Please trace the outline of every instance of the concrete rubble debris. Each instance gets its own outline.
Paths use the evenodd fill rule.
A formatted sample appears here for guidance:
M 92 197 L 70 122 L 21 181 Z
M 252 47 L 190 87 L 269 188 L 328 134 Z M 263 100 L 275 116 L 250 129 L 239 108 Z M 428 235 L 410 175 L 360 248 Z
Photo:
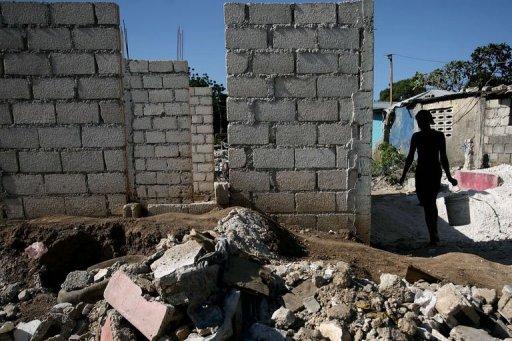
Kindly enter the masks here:
M 19 323 L 20 307 L 28 303 L 22 298 L 36 294 L 45 288 L 25 288 L 22 282 L 0 284 L 0 340 L 135 340 L 143 337 L 150 340 L 311 340 L 315 341 L 384 340 L 492 340 L 511 338 L 512 286 L 505 286 L 499 295 L 492 289 L 428 281 L 422 276 L 413 283 L 395 274 L 382 273 L 378 283 L 355 275 L 350 265 L 342 261 L 311 260 L 285 257 L 276 238 L 291 239 L 278 233 L 271 221 L 264 216 L 248 209 L 236 209 L 226 218 L 221 220 L 216 231 L 198 231 L 191 229 L 187 235 L 165 237 L 149 256 L 124 256 L 101 262 L 86 269 L 68 272 L 55 304 L 37 320 Z
M 34 259 L 38 259 L 44 254 L 48 251 L 48 250 L 44 244 L 45 243 L 39 242 L 35 242 L 25 248 L 25 252 L 29 258 Z

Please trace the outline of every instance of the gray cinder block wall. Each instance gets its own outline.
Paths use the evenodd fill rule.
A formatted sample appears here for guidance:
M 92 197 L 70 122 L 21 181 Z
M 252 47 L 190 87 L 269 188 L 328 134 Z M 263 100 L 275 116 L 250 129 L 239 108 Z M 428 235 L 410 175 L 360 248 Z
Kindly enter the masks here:
M 369 241 L 370 217 L 371 112 L 373 81 L 373 2 L 364 0 L 355 2 L 306 4 L 225 4 L 225 11 L 228 83 L 228 129 L 230 172 L 230 182 L 233 204 L 248 204 L 274 215 L 283 222 L 324 230 L 353 229 L 362 240 Z
M 214 180 L 214 149 L 213 145 L 214 141 L 213 124 L 212 89 L 208 87 L 192 87 L 189 89 L 190 97 L 191 131 L 192 172 L 194 196 L 196 200 L 202 200 L 207 201 L 213 198 Z
M 488 155 L 490 164 L 493 165 L 498 165 L 503 163 L 512 164 L 512 119 L 511 104 L 512 100 L 510 96 L 501 96 L 496 98 L 486 99 L 484 105 L 485 112 L 483 113 L 484 121 L 483 143 L 484 153 Z
M 49 214 L 107 215 L 126 201 L 125 138 L 121 96 L 122 90 L 119 21 L 118 5 L 107 3 L 17 3 L 1 2 L 0 7 L 0 159 L 2 193 L 6 213 L 11 218 L 32 217 Z
M 125 75 L 125 87 L 128 93 L 125 106 L 130 107 L 129 124 L 132 129 L 134 180 L 134 187 L 137 201 L 145 203 L 185 203 L 192 202 L 193 197 L 192 176 L 191 145 L 191 119 L 189 107 L 189 82 L 188 65 L 186 61 L 163 61 L 129 60 L 127 64 Z

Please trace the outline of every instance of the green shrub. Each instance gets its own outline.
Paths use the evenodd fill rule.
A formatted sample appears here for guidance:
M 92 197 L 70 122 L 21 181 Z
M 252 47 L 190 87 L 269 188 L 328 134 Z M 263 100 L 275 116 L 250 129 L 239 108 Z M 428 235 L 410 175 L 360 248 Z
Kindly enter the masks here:
M 377 149 L 377 153 L 372 164 L 372 176 L 376 177 L 380 176 L 384 177 L 385 181 L 393 185 L 398 183 L 405 163 L 406 156 L 400 152 L 397 148 L 392 145 L 384 142 L 379 145 Z

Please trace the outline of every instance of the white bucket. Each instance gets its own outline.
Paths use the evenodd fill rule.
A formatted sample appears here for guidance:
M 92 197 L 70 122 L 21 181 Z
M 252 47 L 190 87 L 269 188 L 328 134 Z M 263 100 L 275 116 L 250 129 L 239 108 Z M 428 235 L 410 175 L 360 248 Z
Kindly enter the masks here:
M 469 196 L 465 193 L 452 193 L 444 198 L 448 219 L 449 225 L 454 226 L 468 225 L 471 221 L 470 217 Z

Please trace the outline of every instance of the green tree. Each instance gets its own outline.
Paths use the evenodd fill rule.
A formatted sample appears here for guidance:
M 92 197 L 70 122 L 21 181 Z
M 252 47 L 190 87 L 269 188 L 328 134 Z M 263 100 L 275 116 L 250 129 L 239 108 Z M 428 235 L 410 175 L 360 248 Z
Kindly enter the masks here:
M 472 70 L 468 84 L 470 86 L 477 86 L 481 87 L 487 85 L 494 86 L 502 84 L 506 84 L 507 85 L 512 83 L 512 49 L 508 44 L 504 43 L 497 44 L 492 43 L 485 46 L 477 47 L 471 55 L 471 62 Z
M 423 73 L 417 72 L 413 77 L 395 82 L 393 82 L 393 101 L 400 101 L 416 95 L 426 91 L 424 77 Z M 390 89 L 386 88 L 379 93 L 379 99 L 382 101 L 389 101 Z
M 190 77 L 189 84 L 192 87 L 212 87 L 213 120 L 214 130 L 217 139 L 225 140 L 226 134 L 227 126 L 226 107 L 226 103 L 227 95 L 223 92 L 226 90 L 223 84 L 218 83 L 210 78 L 208 74 L 204 73 L 201 75 L 196 72 L 194 68 L 189 68 Z
M 448 63 L 442 68 L 436 69 L 425 75 L 425 80 L 427 85 L 440 89 L 452 91 L 459 91 L 468 84 L 473 68 L 470 62 L 458 60 L 456 61 L 452 61 Z

